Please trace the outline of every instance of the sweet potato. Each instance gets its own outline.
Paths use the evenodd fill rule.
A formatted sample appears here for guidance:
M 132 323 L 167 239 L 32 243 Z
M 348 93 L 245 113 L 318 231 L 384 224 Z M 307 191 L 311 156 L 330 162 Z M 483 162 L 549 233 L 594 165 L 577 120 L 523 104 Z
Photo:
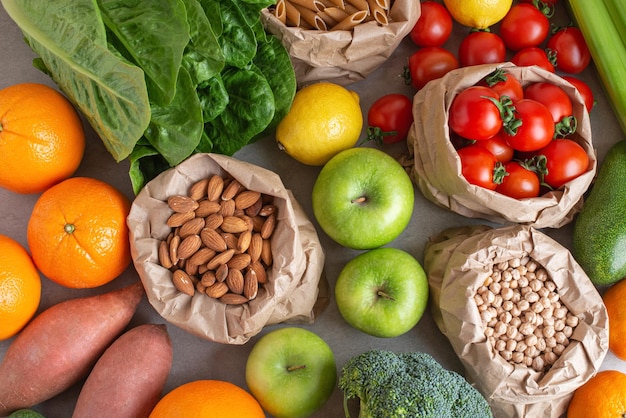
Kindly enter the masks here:
M 54 305 L 35 317 L 20 333 L 10 345 L 0 366 L 0 416 L 5 416 L 17 409 L 31 407 L 60 393 L 86 376 L 101 355 L 130 322 L 144 293 L 142 283 L 138 282 L 124 288 L 99 295 L 72 299 Z
M 131 329 L 119 337 L 102 355 L 90 373 L 81 389 L 72 418 L 89 418 L 93 417 L 106 418 L 143 418 L 148 416 L 160 398 L 171 368 L 173 355 L 171 343 L 165 325 L 145 324 Z

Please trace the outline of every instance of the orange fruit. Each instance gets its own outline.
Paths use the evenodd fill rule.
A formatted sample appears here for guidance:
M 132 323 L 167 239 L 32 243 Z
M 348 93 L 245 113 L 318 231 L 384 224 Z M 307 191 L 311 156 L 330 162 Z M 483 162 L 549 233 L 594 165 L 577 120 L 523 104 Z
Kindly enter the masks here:
M 34 315 L 39 306 L 41 293 L 41 285 L 40 276 L 30 256 L 24 247 L 13 239 L 4 235 L 0 235 L 0 340 L 8 339 L 18 333 L 29 321 Z
M 27 227 L 27 239 L 35 265 L 49 279 L 63 286 L 71 288 L 93 288 L 110 282 L 122 273 L 129 265 L 131 260 L 128 228 L 126 224 L 126 218 L 130 209 L 130 200 L 114 187 L 100 180 L 84 177 L 73 177 L 56 184 L 42 194 L 34 205 Z
M 567 412 L 567 418 L 621 418 L 626 416 L 626 374 L 615 370 L 605 370 L 598 373 L 575 391 Z
M 85 146 L 85 137 L 82 122 L 77 112 L 72 105 L 61 93 L 46 85 L 34 83 L 21 83 L 0 90 L 0 187 L 19 193 L 40 193 L 55 184 L 71 176 L 77 169 L 82 159 Z
M 606 290 L 603 296 L 603 300 L 606 307 L 609 319 L 609 347 L 614 354 L 622 360 L 626 360 L 626 280 L 621 280 Z
M 185 418 L 189 417 L 200 418 L 265 418 L 265 413 L 256 399 L 244 389 L 227 381 L 215 380 L 197 380 L 179 386 L 168 393 L 159 401 L 148 418 Z

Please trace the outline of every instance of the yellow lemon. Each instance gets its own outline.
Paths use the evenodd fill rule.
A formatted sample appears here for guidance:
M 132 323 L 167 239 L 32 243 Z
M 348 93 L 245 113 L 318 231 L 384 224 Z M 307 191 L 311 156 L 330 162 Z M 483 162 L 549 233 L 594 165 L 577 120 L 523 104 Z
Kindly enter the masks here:
M 295 96 L 290 110 L 277 126 L 276 137 L 279 147 L 296 160 L 304 164 L 315 166 L 322 165 L 339 152 L 354 146 L 358 140 L 363 126 L 363 118 L 358 95 L 342 86 L 329 82 L 319 82 L 305 87 L 298 91 Z
M 503 19 L 510 9 L 512 4 L 512 0 L 444 0 L 445 5 L 452 16 L 457 22 L 470 28 L 485 29 L 493 25 Z

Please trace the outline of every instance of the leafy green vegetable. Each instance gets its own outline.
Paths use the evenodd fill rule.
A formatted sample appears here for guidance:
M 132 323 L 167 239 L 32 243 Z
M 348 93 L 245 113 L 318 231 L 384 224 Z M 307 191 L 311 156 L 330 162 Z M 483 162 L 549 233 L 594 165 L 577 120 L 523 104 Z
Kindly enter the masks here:
M 130 159 L 129 175 L 135 193 L 162 171 L 177 164 L 195 152 L 212 152 L 230 155 L 275 127 L 288 111 L 296 91 L 296 78 L 288 53 L 278 39 L 264 31 L 259 15 L 274 0 L 155 0 L 148 2 L 137 0 L 58 0 L 50 3 L 37 0 L 0 0 L 10 16 L 21 29 L 28 44 L 38 56 L 34 65 L 47 73 L 84 114 L 116 161 Z

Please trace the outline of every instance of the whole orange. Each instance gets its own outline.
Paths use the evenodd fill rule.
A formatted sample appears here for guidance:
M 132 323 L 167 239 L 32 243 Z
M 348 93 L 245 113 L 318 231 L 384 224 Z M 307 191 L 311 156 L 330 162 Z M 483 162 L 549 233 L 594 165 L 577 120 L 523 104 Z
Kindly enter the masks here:
M 31 83 L 22 83 L 13 85 L 0 90 L 0 187 L 19 193 L 38 193 L 71 176 L 79 166 L 85 149 L 85 137 L 82 122 L 77 112 L 70 102 L 58 91 L 43 84 Z
M 4 235 L 0 235 L 0 340 L 8 339 L 18 333 L 29 321 L 34 315 L 39 306 L 41 293 L 41 285 L 40 276 L 30 256 L 24 247 L 13 239 Z
M 575 391 L 567 412 L 567 418 L 621 418 L 626 416 L 626 374 L 615 370 L 605 370 L 598 373 Z
M 130 200 L 118 190 L 104 181 L 85 177 L 73 177 L 56 184 L 44 192 L 35 203 L 27 227 L 27 239 L 35 265 L 49 279 L 61 285 L 72 288 L 93 288 L 110 282 L 122 273 L 131 263 L 129 235 L 126 219 L 130 209 Z
M 179 386 L 168 393 L 159 401 L 148 418 L 184 418 L 188 417 L 201 418 L 265 418 L 265 413 L 254 397 L 241 387 L 226 381 L 216 380 L 197 380 Z
M 606 290 L 603 296 L 603 300 L 606 307 L 609 319 L 609 347 L 617 357 L 626 360 L 626 280 L 621 280 Z

